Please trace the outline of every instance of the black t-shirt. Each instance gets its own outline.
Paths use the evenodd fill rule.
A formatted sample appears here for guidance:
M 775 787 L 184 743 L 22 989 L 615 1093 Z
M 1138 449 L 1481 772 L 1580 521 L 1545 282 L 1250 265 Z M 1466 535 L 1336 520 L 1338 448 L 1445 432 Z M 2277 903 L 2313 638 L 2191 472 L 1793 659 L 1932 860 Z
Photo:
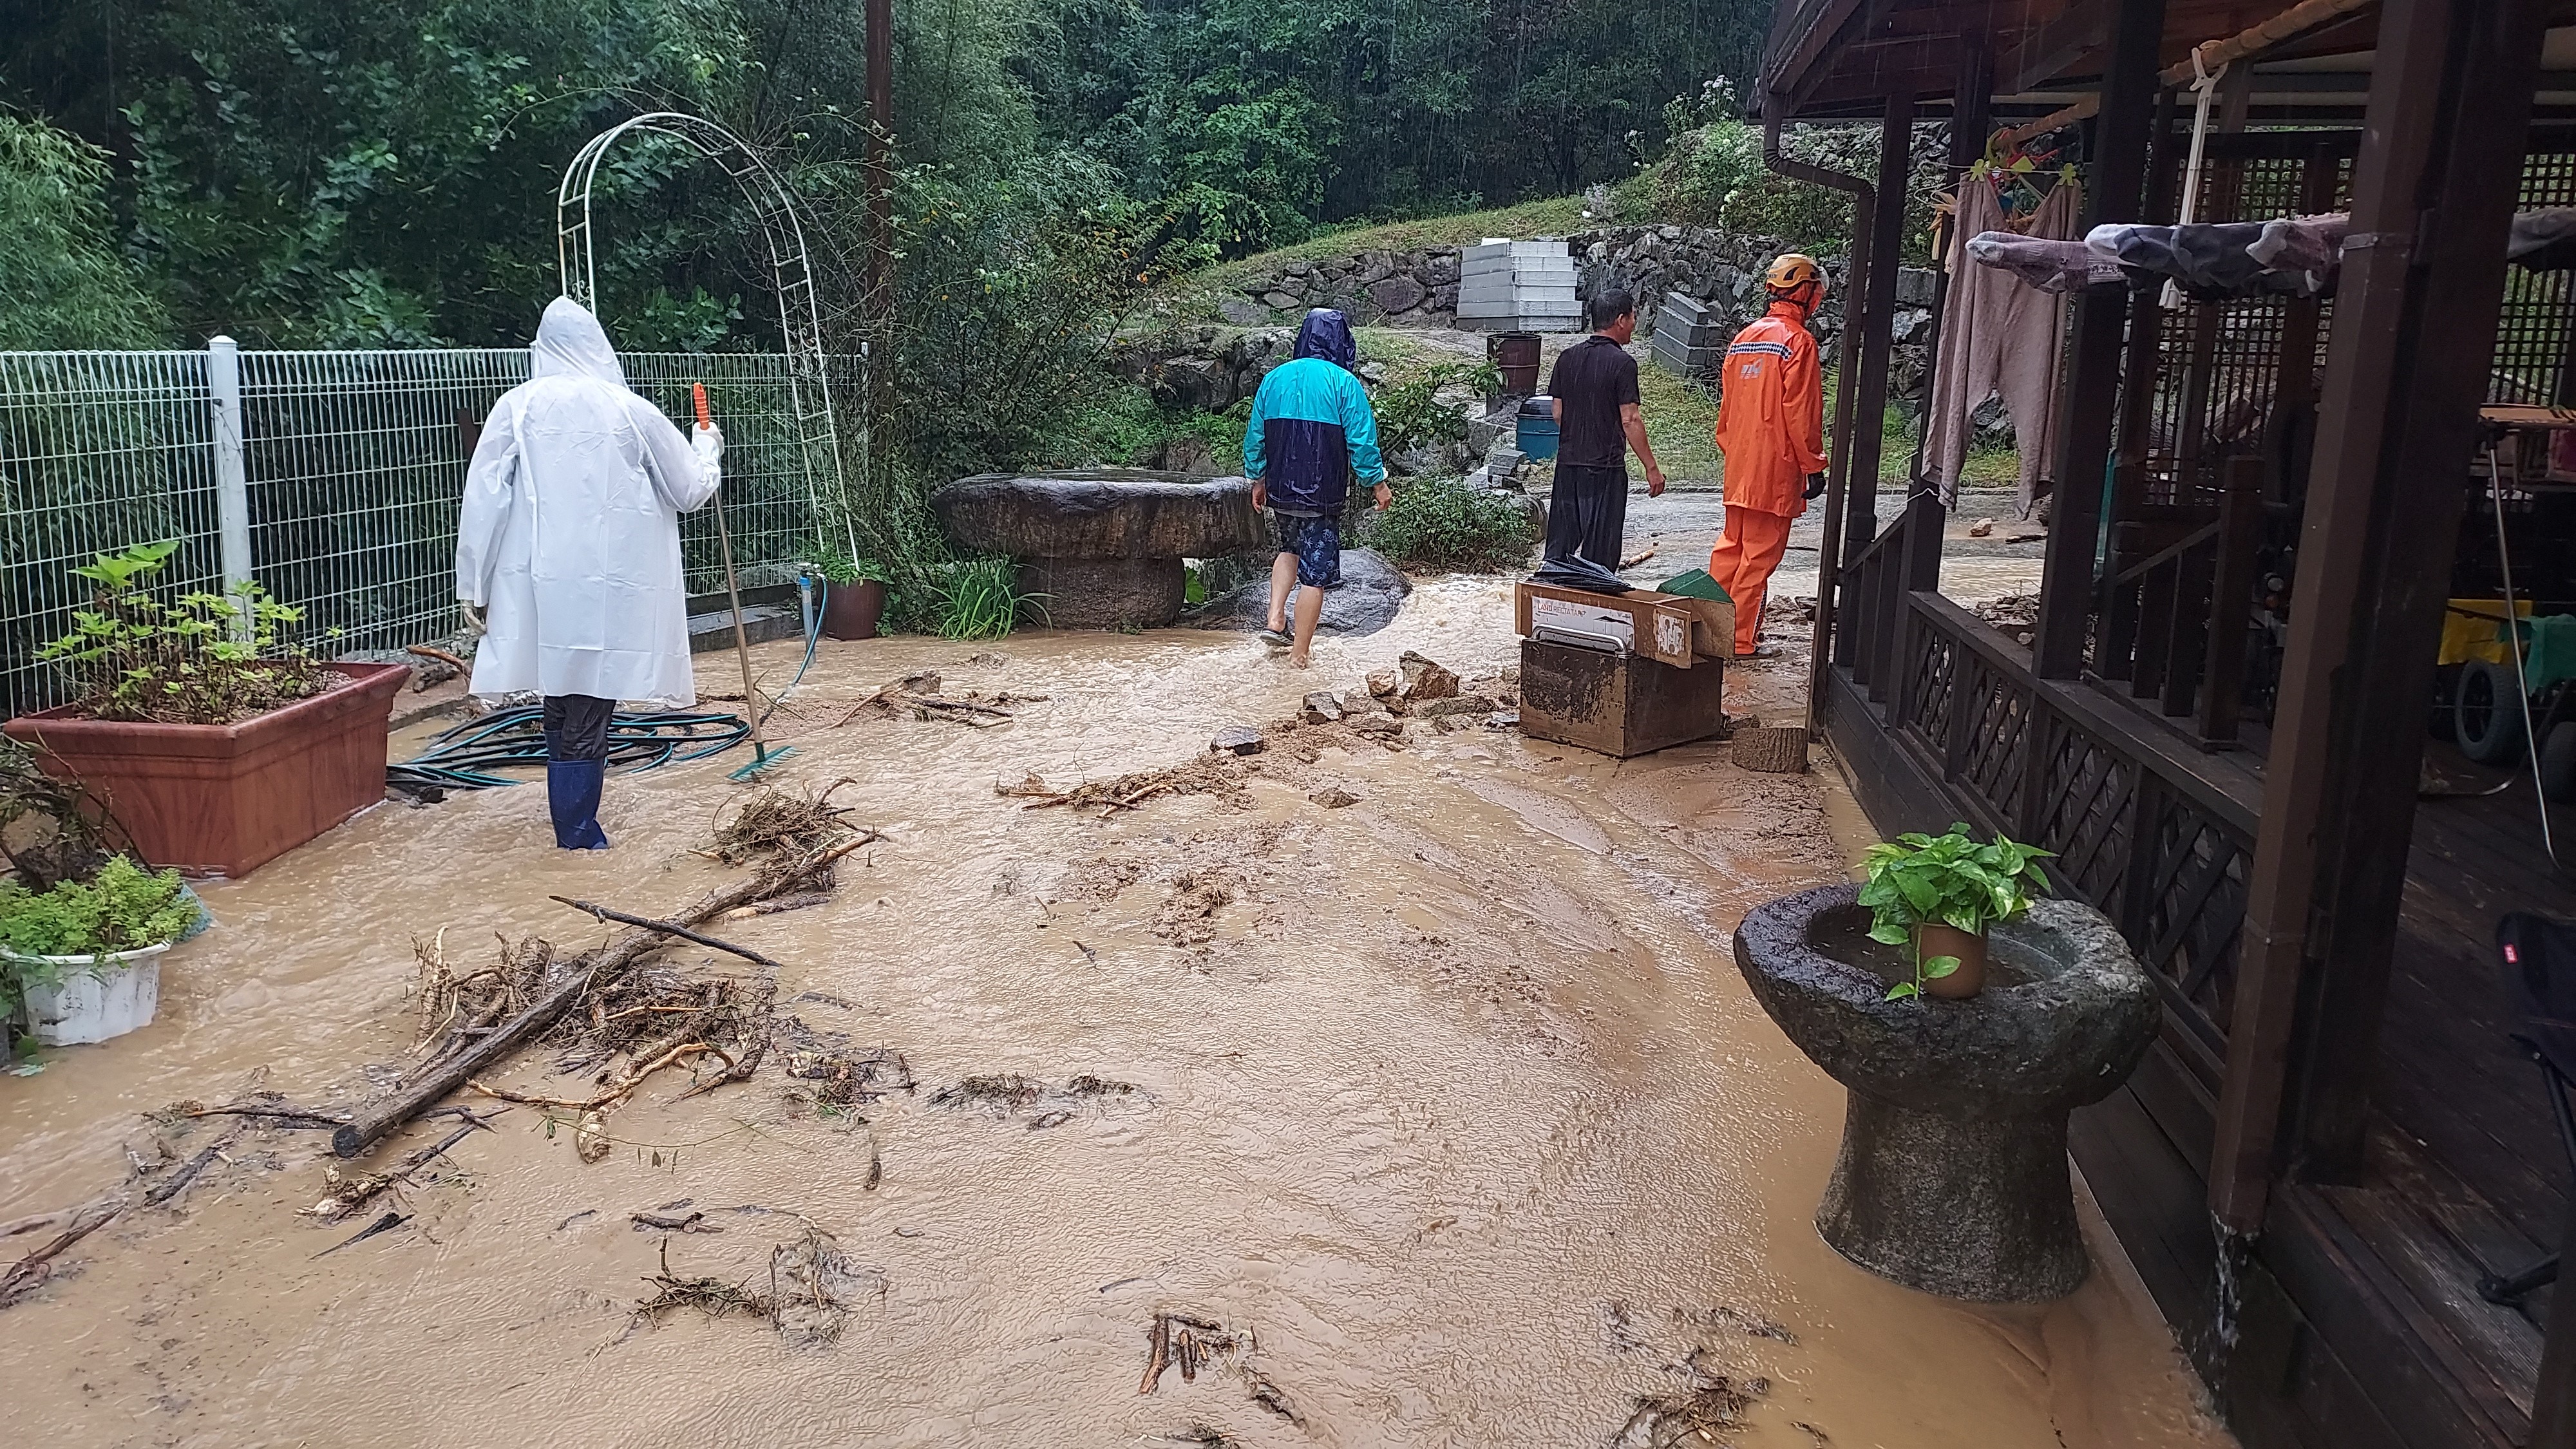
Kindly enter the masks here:
M 1623 468 L 1627 447 L 1619 416 L 1622 406 L 1640 402 L 1637 362 L 1618 343 L 1597 333 L 1560 354 L 1551 372 L 1548 392 L 1561 402 L 1558 466 Z

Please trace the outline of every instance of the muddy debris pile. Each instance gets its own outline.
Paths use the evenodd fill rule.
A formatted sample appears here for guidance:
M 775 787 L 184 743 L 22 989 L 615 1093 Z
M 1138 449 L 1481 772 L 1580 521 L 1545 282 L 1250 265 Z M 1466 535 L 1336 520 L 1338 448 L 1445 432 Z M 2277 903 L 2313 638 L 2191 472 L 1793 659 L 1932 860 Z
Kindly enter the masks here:
M 1070 1122 L 1081 1110 L 1107 1111 L 1112 1104 L 1141 1095 L 1134 1084 L 1087 1074 L 1076 1076 L 1059 1089 L 1017 1073 L 968 1076 L 933 1093 L 927 1100 L 930 1106 L 951 1110 L 973 1110 L 1001 1120 L 1011 1120 L 1023 1113 L 1034 1113 L 1027 1126 L 1030 1131 L 1046 1130 Z
M 936 719 L 971 728 L 990 728 L 1012 720 L 1021 706 L 1046 702 L 1050 696 L 968 690 L 957 696 L 945 694 L 943 678 L 936 672 L 920 671 L 891 681 L 854 705 L 833 727 L 843 727 L 863 718 L 892 718 L 908 715 L 920 723 Z M 1000 656 L 976 656 L 971 665 L 988 659 L 1000 663 Z
M 1195 1382 L 1202 1369 L 1232 1373 L 1243 1385 L 1251 1403 L 1301 1428 L 1305 1421 L 1284 1392 L 1257 1366 L 1258 1340 L 1250 1330 L 1232 1330 L 1213 1316 L 1174 1310 L 1157 1311 L 1148 1329 L 1148 1362 L 1139 1389 L 1140 1396 L 1156 1393 L 1168 1371 L 1177 1367 L 1184 1382 Z
M 660 1271 L 646 1279 L 655 1291 L 635 1305 L 628 1332 L 644 1326 L 656 1326 L 672 1311 L 691 1310 L 711 1319 L 738 1315 L 766 1320 L 786 1344 L 802 1348 L 825 1348 L 836 1342 L 852 1317 L 863 1308 L 883 1299 L 889 1284 L 883 1269 L 859 1263 L 839 1247 L 833 1236 L 808 1223 L 800 1238 L 771 1248 L 766 1292 L 754 1290 L 749 1279 L 731 1282 L 716 1276 L 680 1277 L 669 1270 L 667 1238 L 663 1245 Z

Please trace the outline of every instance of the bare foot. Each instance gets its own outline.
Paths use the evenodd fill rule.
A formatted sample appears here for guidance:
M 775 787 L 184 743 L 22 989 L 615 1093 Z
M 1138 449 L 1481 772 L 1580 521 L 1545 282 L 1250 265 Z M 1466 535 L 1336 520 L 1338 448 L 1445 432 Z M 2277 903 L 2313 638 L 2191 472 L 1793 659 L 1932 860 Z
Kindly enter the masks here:
M 1292 668 L 1303 670 L 1309 668 L 1309 660 L 1303 652 L 1291 654 L 1289 661 Z

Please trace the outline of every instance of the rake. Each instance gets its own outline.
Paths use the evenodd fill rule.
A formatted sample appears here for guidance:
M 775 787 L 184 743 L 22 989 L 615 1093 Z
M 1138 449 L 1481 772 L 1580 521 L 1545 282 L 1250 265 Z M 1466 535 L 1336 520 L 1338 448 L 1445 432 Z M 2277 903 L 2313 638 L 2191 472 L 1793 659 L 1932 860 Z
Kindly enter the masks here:
M 745 713 L 755 751 L 754 761 L 728 773 L 729 780 L 748 780 L 795 753 L 792 747 L 767 748 L 763 731 L 763 715 L 754 689 L 745 623 L 722 497 L 716 499 L 716 520 L 732 618 L 736 653 L 741 674 Z M 693 383 L 693 401 L 697 423 L 703 427 L 712 426 L 706 391 L 703 383 Z

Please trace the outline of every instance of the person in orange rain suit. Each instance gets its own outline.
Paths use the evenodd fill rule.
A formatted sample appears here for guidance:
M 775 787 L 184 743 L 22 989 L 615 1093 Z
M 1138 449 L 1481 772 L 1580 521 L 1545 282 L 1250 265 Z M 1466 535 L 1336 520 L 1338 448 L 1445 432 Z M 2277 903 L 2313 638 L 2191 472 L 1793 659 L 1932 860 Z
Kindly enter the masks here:
M 1804 324 L 1824 295 L 1824 274 L 1811 258 L 1793 252 L 1776 258 L 1766 273 L 1768 312 L 1736 335 L 1720 364 L 1721 406 L 1714 439 L 1724 458 L 1723 531 L 1711 554 L 1707 572 L 1730 594 L 1736 608 L 1735 656 L 1741 658 L 1777 652 L 1758 643 L 1760 617 L 1770 577 L 1783 558 L 1792 522 L 1824 488 L 1822 380 L 1817 345 Z

